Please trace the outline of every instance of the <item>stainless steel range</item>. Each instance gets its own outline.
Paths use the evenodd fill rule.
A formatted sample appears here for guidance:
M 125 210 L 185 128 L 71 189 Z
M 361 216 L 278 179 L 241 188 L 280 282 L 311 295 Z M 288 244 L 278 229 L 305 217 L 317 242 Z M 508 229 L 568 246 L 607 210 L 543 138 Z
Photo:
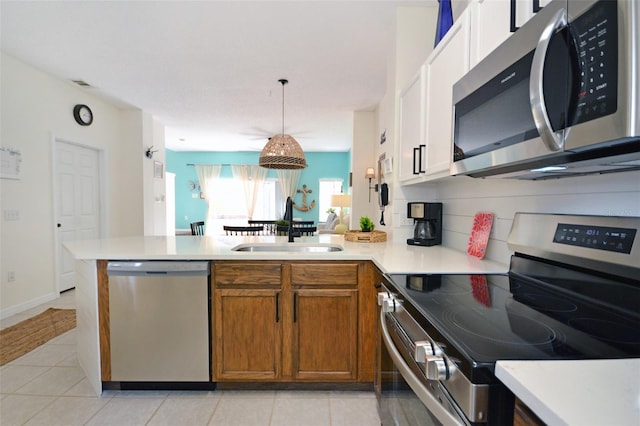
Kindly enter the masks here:
M 385 276 L 378 297 L 383 345 L 382 368 L 378 385 L 382 424 L 513 424 L 514 396 L 493 374 L 497 360 L 615 359 L 640 357 L 640 242 L 640 218 L 534 214 L 516 213 L 508 241 L 509 248 L 513 251 L 508 275 L 446 275 L 412 274 Z

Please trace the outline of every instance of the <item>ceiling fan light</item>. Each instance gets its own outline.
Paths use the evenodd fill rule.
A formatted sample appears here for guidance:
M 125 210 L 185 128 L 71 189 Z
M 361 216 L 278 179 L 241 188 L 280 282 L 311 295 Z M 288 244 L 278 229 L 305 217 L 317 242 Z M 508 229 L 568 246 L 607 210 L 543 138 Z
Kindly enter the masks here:
M 275 169 L 302 169 L 307 167 L 306 159 L 303 151 L 298 142 L 291 136 L 287 134 L 277 134 L 270 139 L 265 146 L 262 151 L 259 158 L 259 165 L 266 168 Z

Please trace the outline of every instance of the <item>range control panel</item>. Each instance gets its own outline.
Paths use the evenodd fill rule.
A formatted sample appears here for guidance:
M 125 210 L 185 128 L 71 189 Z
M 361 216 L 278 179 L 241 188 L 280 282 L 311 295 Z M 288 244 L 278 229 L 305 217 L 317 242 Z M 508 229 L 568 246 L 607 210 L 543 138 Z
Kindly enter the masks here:
M 632 249 L 637 229 L 598 226 L 582 225 L 559 223 L 554 234 L 553 242 L 557 243 L 622 253 L 630 254 Z

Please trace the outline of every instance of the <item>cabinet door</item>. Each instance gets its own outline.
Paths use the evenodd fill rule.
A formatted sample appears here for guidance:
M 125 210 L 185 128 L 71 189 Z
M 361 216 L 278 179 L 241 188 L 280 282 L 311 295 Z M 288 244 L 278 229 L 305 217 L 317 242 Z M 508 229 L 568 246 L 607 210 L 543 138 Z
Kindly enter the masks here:
M 527 21 L 533 17 L 540 9 L 549 4 L 551 0 L 515 0 L 511 2 L 511 20 L 510 31 L 514 32 L 524 25 Z
M 469 69 L 470 33 L 470 24 L 469 13 L 467 9 L 452 27 L 427 60 L 426 65 L 426 85 L 427 89 L 426 122 L 426 174 L 432 178 L 449 176 L 449 168 L 452 157 L 452 138 L 453 116 L 452 87 Z
M 510 0 L 478 0 L 468 5 L 471 10 L 471 68 L 482 60 L 511 35 L 510 26 L 512 4 Z
M 293 357 L 294 379 L 328 381 L 353 380 L 357 379 L 357 337 L 358 321 L 357 289 L 301 289 L 294 291 L 293 305 L 293 317 L 294 337 Z
M 280 303 L 280 291 L 269 289 L 219 289 L 214 292 L 214 304 L 213 311 L 215 335 L 213 367 L 214 365 L 214 380 L 274 380 L 281 376 L 282 325 Z
M 424 67 L 421 67 L 414 77 L 401 93 L 399 97 L 399 139 L 400 153 L 399 176 L 400 181 L 406 181 L 414 178 L 421 173 L 420 169 L 424 169 L 424 164 L 421 165 L 420 146 L 423 142 L 424 136 Z

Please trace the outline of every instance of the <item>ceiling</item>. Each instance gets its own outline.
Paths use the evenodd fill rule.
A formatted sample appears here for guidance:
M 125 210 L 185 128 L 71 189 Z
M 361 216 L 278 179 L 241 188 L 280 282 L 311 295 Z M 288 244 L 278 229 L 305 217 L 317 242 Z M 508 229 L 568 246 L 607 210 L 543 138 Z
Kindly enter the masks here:
M 351 147 L 353 112 L 373 110 L 386 92 L 386 66 L 393 49 L 395 6 L 402 5 L 437 7 L 437 0 L 279 1 L 2 1 L 0 5 L 1 45 L 2 51 L 63 80 L 82 80 L 92 87 L 82 89 L 107 98 L 123 108 L 138 108 L 152 115 L 166 126 L 166 148 L 179 151 L 259 151 L 270 136 L 282 131 L 283 87 L 277 80 L 284 78 L 290 81 L 284 88 L 284 130 L 298 140 L 305 151 L 346 151 Z

